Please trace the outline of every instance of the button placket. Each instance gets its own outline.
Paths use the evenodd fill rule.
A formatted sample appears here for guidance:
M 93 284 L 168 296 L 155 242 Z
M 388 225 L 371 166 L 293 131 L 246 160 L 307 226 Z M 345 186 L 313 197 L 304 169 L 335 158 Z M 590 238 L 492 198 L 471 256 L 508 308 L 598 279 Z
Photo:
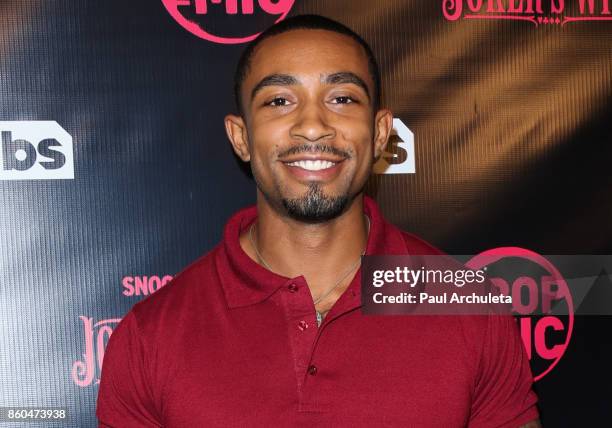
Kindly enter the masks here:
M 304 381 L 304 377 L 308 370 L 312 355 L 313 345 L 317 337 L 318 329 L 312 327 L 316 325 L 315 314 L 313 308 L 312 298 L 307 285 L 302 277 L 299 277 L 287 282 L 285 286 L 285 292 L 282 293 L 288 325 L 288 336 L 291 346 L 297 385 L 298 389 L 298 395 L 301 396 L 302 389 Z

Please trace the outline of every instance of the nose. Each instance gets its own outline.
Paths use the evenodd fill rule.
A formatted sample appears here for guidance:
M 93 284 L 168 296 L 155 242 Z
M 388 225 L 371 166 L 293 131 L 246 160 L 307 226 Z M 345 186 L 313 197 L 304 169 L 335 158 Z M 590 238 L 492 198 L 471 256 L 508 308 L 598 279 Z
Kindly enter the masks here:
M 330 139 L 335 137 L 336 133 L 334 127 L 330 125 L 326 116 L 323 105 L 322 107 L 313 102 L 304 105 L 298 110 L 296 120 L 290 130 L 291 138 L 307 140 L 312 142 L 324 139 Z

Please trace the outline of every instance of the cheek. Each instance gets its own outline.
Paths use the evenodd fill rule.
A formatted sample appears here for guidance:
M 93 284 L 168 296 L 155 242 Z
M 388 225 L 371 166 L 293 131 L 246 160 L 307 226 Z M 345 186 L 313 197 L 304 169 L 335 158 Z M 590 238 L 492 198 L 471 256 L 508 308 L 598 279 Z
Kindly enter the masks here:
M 361 122 L 353 122 L 352 126 L 343 128 L 342 136 L 345 141 L 349 142 L 354 151 L 353 176 L 357 184 L 368 178 L 371 172 L 374 153 L 373 146 L 373 136 L 369 121 L 365 119 Z
M 264 124 L 257 127 L 256 130 L 251 132 L 251 147 L 252 155 L 257 158 L 259 162 L 268 162 L 277 158 L 277 153 L 282 149 L 283 132 L 280 128 L 269 124 Z
M 287 131 L 276 123 L 267 122 L 269 123 L 259 123 L 253 127 L 250 134 L 251 154 L 251 167 L 259 182 L 269 186 L 274 181 L 273 177 L 279 174 L 277 166 L 278 153 L 282 150 L 288 147 L 282 143 L 286 140 L 285 136 Z
M 370 121 L 365 119 L 358 121 L 351 121 L 351 123 L 339 128 L 342 140 L 350 144 L 350 145 L 354 151 L 354 155 L 361 164 L 369 157 L 373 156 L 373 136 Z

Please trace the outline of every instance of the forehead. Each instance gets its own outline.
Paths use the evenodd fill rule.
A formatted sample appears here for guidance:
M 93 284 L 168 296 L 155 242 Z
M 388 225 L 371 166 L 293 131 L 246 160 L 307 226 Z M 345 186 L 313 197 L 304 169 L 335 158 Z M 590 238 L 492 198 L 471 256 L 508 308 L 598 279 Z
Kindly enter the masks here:
M 287 74 L 318 79 L 322 75 L 345 71 L 353 72 L 363 79 L 372 90 L 373 83 L 369 74 L 368 59 L 364 48 L 356 41 L 347 35 L 325 30 L 300 29 L 290 31 L 270 37 L 257 46 L 250 61 L 249 71 L 245 80 L 244 88 L 248 90 L 264 77 L 273 74 Z

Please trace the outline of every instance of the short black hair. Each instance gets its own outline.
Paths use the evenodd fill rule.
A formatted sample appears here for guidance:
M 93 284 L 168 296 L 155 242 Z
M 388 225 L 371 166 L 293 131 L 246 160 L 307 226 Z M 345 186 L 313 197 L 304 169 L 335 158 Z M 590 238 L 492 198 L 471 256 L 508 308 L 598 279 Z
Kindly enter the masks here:
M 243 115 L 243 109 L 241 96 L 242 86 L 248 72 L 253 55 L 256 47 L 269 37 L 294 30 L 302 29 L 325 30 L 349 36 L 359 44 L 364 50 L 367 56 L 369 72 L 374 84 L 374 92 L 372 95 L 372 100 L 374 111 L 379 110 L 381 103 L 381 88 L 379 67 L 372 50 L 368 44 L 362 37 L 346 26 L 334 20 L 318 15 L 309 14 L 295 16 L 282 21 L 270 27 L 262 33 L 254 40 L 249 43 L 239 59 L 234 78 L 234 96 L 239 115 Z

